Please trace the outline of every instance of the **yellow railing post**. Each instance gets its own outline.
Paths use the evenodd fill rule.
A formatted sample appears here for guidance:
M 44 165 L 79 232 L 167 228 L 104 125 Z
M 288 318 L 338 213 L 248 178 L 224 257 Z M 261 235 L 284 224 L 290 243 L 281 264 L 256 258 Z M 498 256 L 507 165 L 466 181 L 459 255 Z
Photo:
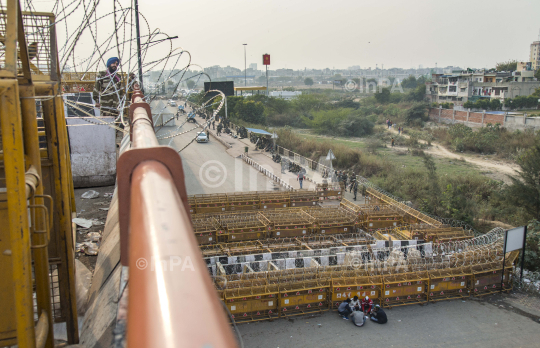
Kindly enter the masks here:
M 0 122 L 4 159 L 8 206 L 9 225 L 11 245 L 11 259 L 13 271 L 13 282 L 15 306 L 17 333 L 17 343 L 19 347 L 35 347 L 34 319 L 33 306 L 29 305 L 33 303 L 32 286 L 32 264 L 30 250 L 30 240 L 26 193 L 24 151 L 21 116 L 19 104 L 18 82 L 14 79 L 0 80 Z
M 62 97 L 56 97 L 42 102 L 43 108 L 43 116 L 46 126 L 48 148 L 48 152 L 51 156 L 55 180 L 54 181 L 55 203 L 54 211 L 55 215 L 55 220 L 59 222 L 60 249 L 61 266 L 58 271 L 60 286 L 62 305 L 66 319 L 68 343 L 73 344 L 78 343 L 78 332 L 75 290 L 73 238 L 71 224 L 71 199 L 69 183 L 69 171 L 67 167 L 68 161 L 66 138 L 65 123 L 62 110 L 63 106 Z
M 24 138 L 24 144 L 25 152 L 28 157 L 28 165 L 33 165 L 36 169 L 40 178 L 43 178 L 42 174 L 38 132 L 36 104 L 33 98 L 35 95 L 35 89 L 33 85 L 23 85 L 18 87 L 20 88 L 22 119 Z M 45 347 L 50 348 L 54 347 L 52 311 L 51 309 L 49 267 L 48 256 L 48 247 L 33 249 L 36 290 L 37 312 L 38 316 L 46 312 L 49 325 L 47 326 L 48 332 Z M 44 216 L 42 209 L 36 209 L 34 225 L 34 230 L 44 230 L 48 228 L 42 224 Z M 32 245 L 41 245 L 48 244 L 48 235 L 40 233 L 34 233 L 32 237 Z M 36 188 L 35 206 L 44 204 L 44 199 L 38 196 L 43 195 L 43 181 Z M 54 209 L 51 205 L 49 209 Z

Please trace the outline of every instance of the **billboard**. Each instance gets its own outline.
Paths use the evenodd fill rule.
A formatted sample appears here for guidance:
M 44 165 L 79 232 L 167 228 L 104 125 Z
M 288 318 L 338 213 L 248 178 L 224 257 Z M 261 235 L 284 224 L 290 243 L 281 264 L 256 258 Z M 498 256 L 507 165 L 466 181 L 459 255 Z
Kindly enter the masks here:
M 222 81 L 220 82 L 204 82 L 204 91 L 207 92 L 210 90 L 218 90 L 222 92 L 227 96 L 234 96 L 234 82 L 232 81 Z M 208 97 L 212 97 L 218 93 L 212 92 L 207 94 Z
M 264 54 L 263 57 L 263 65 L 270 65 L 270 55 L 268 54 Z

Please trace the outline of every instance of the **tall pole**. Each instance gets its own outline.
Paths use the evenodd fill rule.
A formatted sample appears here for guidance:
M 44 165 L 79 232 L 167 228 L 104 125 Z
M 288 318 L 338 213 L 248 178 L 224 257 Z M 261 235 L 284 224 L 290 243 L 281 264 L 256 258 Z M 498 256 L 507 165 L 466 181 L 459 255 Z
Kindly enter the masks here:
M 134 0 L 135 6 L 136 23 L 137 43 L 138 65 L 139 76 L 140 88 L 144 95 L 143 77 L 142 70 L 141 51 L 140 32 L 139 19 L 138 0 Z
M 269 96 L 269 91 L 268 76 L 268 65 L 265 65 L 266 69 L 266 73 L 267 87 L 267 96 Z
M 247 44 L 243 44 L 244 46 L 245 63 L 245 86 L 247 86 L 247 65 L 246 61 L 247 63 L 246 56 L 246 48 Z

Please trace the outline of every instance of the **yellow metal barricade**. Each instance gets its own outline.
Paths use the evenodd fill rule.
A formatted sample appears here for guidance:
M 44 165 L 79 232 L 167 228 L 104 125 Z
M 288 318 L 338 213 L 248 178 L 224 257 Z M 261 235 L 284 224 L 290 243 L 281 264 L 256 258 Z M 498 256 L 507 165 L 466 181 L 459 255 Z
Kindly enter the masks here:
M 303 190 L 297 190 L 289 192 L 290 202 L 290 207 L 302 207 L 306 206 L 311 207 L 316 206 L 319 200 L 317 193 L 313 191 Z
M 215 213 L 224 212 L 228 210 L 227 194 L 202 194 L 200 195 L 196 195 L 194 196 L 196 203 L 196 213 Z
M 286 317 L 324 311 L 329 309 L 327 299 L 329 282 L 316 279 L 312 280 L 306 280 L 295 282 L 284 282 L 280 280 L 279 290 L 279 312 L 281 317 Z
M 259 192 L 260 204 L 260 209 L 263 210 L 271 209 L 286 208 L 290 206 L 289 192 Z
M 213 244 L 218 242 L 218 231 L 220 231 L 220 226 L 215 218 L 211 217 L 205 218 L 206 217 L 198 218 L 196 215 L 192 220 L 192 224 L 195 236 L 197 239 L 199 245 L 209 244 Z
M 260 200 L 258 192 L 249 192 L 245 193 L 228 193 L 227 197 L 229 209 L 231 211 L 257 210 L 260 209 Z
M 427 302 L 427 285 L 429 285 L 429 275 L 425 270 L 420 272 L 411 272 L 399 274 L 383 276 L 384 289 L 382 296 L 383 306 L 389 308 L 398 306 L 423 303 Z
M 446 269 L 427 271 L 430 279 L 429 284 L 428 300 L 433 302 L 451 299 L 465 298 L 470 296 L 469 289 L 470 284 L 473 280 L 471 267 L 448 268 Z
M 246 288 L 231 289 L 225 290 L 224 295 L 225 302 L 232 316 L 233 320 L 238 323 L 273 319 L 279 317 L 278 304 L 278 285 L 265 285 Z
M 342 302 L 348 298 L 352 298 L 357 295 L 361 300 L 367 296 L 372 299 L 374 303 L 379 302 L 380 304 L 381 291 L 383 287 L 382 276 L 365 276 L 363 277 L 354 277 L 338 278 L 332 279 L 331 288 L 331 299 L 330 304 L 333 310 L 336 310 Z
M 311 218 L 300 209 L 293 210 L 287 209 L 279 209 L 261 213 L 262 217 L 264 217 L 268 223 L 269 236 L 276 238 L 309 236 L 312 232 L 312 223 Z

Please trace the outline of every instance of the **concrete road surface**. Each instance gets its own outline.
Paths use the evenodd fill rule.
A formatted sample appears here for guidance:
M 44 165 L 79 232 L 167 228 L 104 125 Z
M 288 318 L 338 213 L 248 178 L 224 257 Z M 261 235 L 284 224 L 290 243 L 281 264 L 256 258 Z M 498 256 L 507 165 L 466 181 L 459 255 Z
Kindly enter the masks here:
M 180 153 L 184 169 L 187 189 L 188 194 L 218 193 L 274 190 L 280 187 L 239 158 L 234 158 L 226 153 L 226 147 L 210 136 L 210 143 L 200 143 L 194 142 Z M 189 143 L 201 129 L 199 128 L 190 132 L 168 139 L 159 140 L 161 145 L 168 145 L 179 150 Z M 175 127 L 163 127 L 156 133 L 158 137 L 165 134 L 174 135 L 197 127 L 192 123 L 185 123 L 182 127 L 177 129 L 186 119 L 186 115 L 181 115 L 178 121 L 174 120 Z M 169 107 L 170 112 L 176 113 L 176 108 Z M 201 122 L 203 118 L 197 118 L 197 122 Z
M 496 296 L 491 300 L 452 300 L 433 304 L 398 307 L 386 311 L 389 320 L 387 324 L 368 322 L 362 327 L 356 327 L 349 321 L 341 319 L 336 312 L 326 312 L 322 315 L 294 317 L 293 321 L 282 319 L 278 319 L 272 322 L 262 322 L 238 325 L 246 348 L 256 348 L 344 347 L 471 347 L 540 347 L 540 334 L 539 311 L 534 315 L 521 311 L 508 302 L 507 296 Z

